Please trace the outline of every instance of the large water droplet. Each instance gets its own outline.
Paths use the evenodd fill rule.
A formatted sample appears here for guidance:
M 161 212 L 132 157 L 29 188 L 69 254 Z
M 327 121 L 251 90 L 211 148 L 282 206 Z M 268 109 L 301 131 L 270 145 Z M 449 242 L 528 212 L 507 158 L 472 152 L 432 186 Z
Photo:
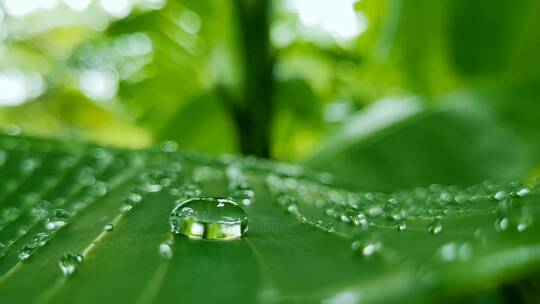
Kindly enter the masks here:
M 76 270 L 78 266 L 83 260 L 83 256 L 79 254 L 75 254 L 68 252 L 67 252 L 60 258 L 58 264 L 60 269 L 64 276 L 71 276 Z
M 170 214 L 169 222 L 172 233 L 181 234 L 196 239 L 205 239 L 226 240 L 240 238 L 248 229 L 248 223 L 247 216 L 243 208 L 238 204 L 228 199 L 221 198 L 199 197 L 186 200 L 175 207 Z

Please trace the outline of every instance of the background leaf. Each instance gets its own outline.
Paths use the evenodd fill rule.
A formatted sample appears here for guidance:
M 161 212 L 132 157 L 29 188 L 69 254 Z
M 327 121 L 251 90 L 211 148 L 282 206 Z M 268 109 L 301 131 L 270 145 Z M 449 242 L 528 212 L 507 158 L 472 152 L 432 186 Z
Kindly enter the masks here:
M 349 188 L 360 190 L 368 189 L 381 191 L 391 191 L 425 185 L 432 183 L 467 185 L 478 183 L 485 179 L 494 179 L 500 181 L 522 180 L 531 174 L 539 162 L 536 151 L 538 142 L 532 134 L 520 130 L 534 130 L 523 118 L 519 124 L 512 124 L 513 118 L 507 119 L 511 112 L 523 107 L 503 102 L 496 103 L 492 93 L 475 91 L 452 94 L 444 97 L 442 102 L 434 106 L 418 99 L 386 100 L 375 104 L 346 123 L 308 163 L 315 168 L 329 171 L 336 174 L 336 182 Z M 527 104 L 527 99 L 521 99 L 518 103 Z M 499 94 L 499 100 L 509 98 Z

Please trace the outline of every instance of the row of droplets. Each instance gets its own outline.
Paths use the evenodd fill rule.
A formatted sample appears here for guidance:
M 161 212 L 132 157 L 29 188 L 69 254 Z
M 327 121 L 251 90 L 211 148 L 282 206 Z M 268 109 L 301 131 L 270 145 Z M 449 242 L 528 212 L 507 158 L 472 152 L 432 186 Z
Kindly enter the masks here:
M 78 171 L 76 185 L 65 198 L 57 199 L 55 206 L 47 201 L 42 201 L 35 207 L 31 210 L 31 214 L 35 216 L 35 223 L 43 220 L 46 231 L 37 233 L 32 241 L 27 244 L 23 245 L 19 251 L 19 260 L 24 261 L 28 259 L 40 248 L 46 245 L 60 229 L 70 223 L 72 219 L 98 199 L 106 195 L 110 190 L 118 185 L 123 180 L 127 178 L 130 174 L 121 175 L 119 179 L 112 179 L 107 182 L 98 180 L 97 177 L 103 174 L 109 166 L 110 162 L 104 162 L 94 167 L 84 167 Z M 84 192 L 85 188 L 88 191 Z
M 333 189 L 325 185 L 304 180 L 269 175 L 266 179 L 266 183 L 278 204 L 303 221 L 311 223 L 326 230 L 332 231 L 334 220 L 365 229 L 370 225 L 386 226 L 389 222 L 399 231 L 406 229 L 406 220 L 413 219 L 421 219 L 430 220 L 428 230 L 434 234 L 440 233 L 443 229 L 440 219 L 450 216 L 482 211 L 497 212 L 500 216 L 496 226 L 501 230 L 507 229 L 509 220 L 505 216 L 509 211 L 520 199 L 540 190 L 540 179 L 534 179 L 528 184 L 513 182 L 505 185 L 490 181 L 469 187 L 432 185 L 428 187 L 386 194 L 382 193 L 354 193 Z M 301 212 L 301 208 L 309 208 L 320 209 L 326 217 L 331 217 L 333 221 L 309 220 Z M 517 231 L 524 231 L 527 225 L 526 221 L 517 224 Z
M 164 189 L 169 188 L 178 177 L 178 175 L 182 169 L 182 166 L 180 162 L 174 162 L 171 165 L 164 169 L 157 169 L 157 168 L 145 171 L 139 177 L 139 185 L 133 188 L 131 192 L 127 196 L 120 208 L 120 212 L 124 214 L 130 211 L 140 203 L 141 203 L 146 195 L 163 191 Z M 81 253 L 76 254 L 71 252 L 66 252 L 59 260 L 58 265 L 62 274 L 65 276 L 70 276 L 75 273 L 80 264 L 84 261 L 84 257 Z M 170 240 L 160 245 L 160 253 L 165 256 L 170 254 L 172 257 L 172 250 L 170 246 L 172 241 Z M 103 226 L 103 231 L 108 232 L 112 231 L 114 228 L 114 223 L 108 223 Z M 172 188 L 168 191 L 172 194 L 176 192 L 178 188 Z
M 65 172 L 74 167 L 77 163 L 76 159 L 71 157 L 59 159 L 56 165 L 57 170 L 53 176 L 45 179 L 41 187 L 31 192 L 20 195 L 17 206 L 5 207 L 3 208 L 0 228 L 0 232 L 10 227 L 9 223 L 17 223 L 19 227 L 15 237 L 7 241 L 3 247 L 4 249 L 0 256 L 5 255 L 10 246 L 16 241 L 26 235 L 30 229 L 40 222 L 44 222 L 48 231 L 59 229 L 72 214 L 61 207 L 67 203 L 69 197 L 84 188 L 90 189 L 90 193 L 95 196 L 103 196 L 107 191 L 107 183 L 95 180 L 93 169 L 86 167 L 81 168 L 76 174 L 76 182 L 77 187 L 70 188 L 71 192 L 65 197 L 58 197 L 51 199 L 44 197 L 50 192 L 57 187 L 62 178 L 61 172 Z M 71 206 L 76 211 L 84 207 L 86 200 L 79 200 Z M 43 236 L 37 235 L 36 238 L 43 239 Z M 44 241 L 37 241 L 38 244 Z M 25 257 L 26 253 L 20 256 Z
M 23 245 L 18 254 L 19 261 L 25 261 L 29 258 L 40 248 L 46 245 L 53 237 L 55 233 L 70 222 L 72 218 L 99 198 L 105 196 L 110 189 L 114 188 L 130 177 L 132 171 L 136 171 L 137 166 L 130 167 L 133 170 L 112 171 L 120 173 L 111 175 L 107 182 L 98 180 L 98 176 L 104 175 L 108 168 L 116 169 L 124 167 L 126 160 L 112 156 L 109 152 L 104 153 L 96 153 L 91 157 L 96 160 L 92 166 L 84 166 L 76 171 L 74 175 L 74 183 L 70 183 L 64 196 L 46 200 L 43 195 L 49 191 L 42 191 L 38 193 L 30 193 L 20 208 L 16 210 L 12 207 L 3 210 L 5 214 L 7 209 L 11 222 L 20 218 L 24 214 L 26 218 L 26 225 L 22 226 L 15 237 L 0 245 L 0 257 L 5 256 L 13 244 L 28 233 L 36 224 L 43 222 L 45 231 L 36 233 L 31 241 Z M 62 171 L 66 171 L 77 166 L 80 162 L 81 157 L 67 156 L 59 159 L 57 166 Z M 58 182 L 64 177 L 59 173 L 57 180 L 48 184 L 45 190 L 50 190 L 58 186 Z M 140 165 L 141 161 L 132 162 L 132 158 L 126 161 Z

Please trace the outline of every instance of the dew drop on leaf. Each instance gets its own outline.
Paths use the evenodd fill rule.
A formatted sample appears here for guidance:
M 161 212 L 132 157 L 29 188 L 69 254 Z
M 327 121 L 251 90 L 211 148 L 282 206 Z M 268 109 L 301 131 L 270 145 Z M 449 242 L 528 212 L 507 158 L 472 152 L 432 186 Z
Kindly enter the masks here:
M 173 252 L 171 246 L 169 242 L 164 242 L 159 245 L 159 251 L 160 255 L 168 259 L 172 258 L 173 254 Z
M 380 251 L 381 247 L 382 247 L 381 243 L 377 242 L 365 242 L 365 243 L 358 241 L 356 241 L 351 244 L 351 248 L 352 250 L 361 254 L 365 257 L 369 257 Z
M 507 229 L 509 225 L 509 220 L 507 217 L 503 217 L 496 220 L 495 227 L 497 231 L 503 231 L 507 230 Z
M 169 153 L 174 152 L 176 152 L 178 148 L 178 144 L 176 142 L 172 141 L 165 141 L 161 143 L 160 146 L 161 151 Z
M 141 201 L 142 200 L 142 196 L 139 193 L 135 192 L 131 192 L 126 199 L 125 204 L 135 204 Z
M 18 208 L 14 207 L 7 207 L 9 208 L 5 208 L 2 213 L 2 220 L 5 222 L 10 222 L 16 219 L 20 215 L 20 211 Z
M 93 193 L 94 195 L 99 197 L 103 196 L 107 193 L 108 189 L 108 187 L 107 183 L 100 181 L 93 186 Z
M 130 211 L 134 208 L 133 207 L 132 205 L 125 204 L 121 207 L 120 207 L 119 211 L 120 209 L 120 211 L 125 213 Z
M 508 196 L 506 192 L 504 191 L 498 191 L 493 197 L 495 200 L 502 201 Z
M 71 276 L 76 270 L 79 265 L 83 262 L 83 256 L 79 254 L 75 254 L 68 252 L 67 252 L 59 259 L 58 264 L 59 267 L 63 275 L 67 277 L 67 276 Z
M 3 258 L 7 253 L 7 246 L 5 244 L 1 243 L 0 244 L 0 258 Z
M 399 231 L 404 231 L 406 229 L 406 225 L 405 221 L 401 220 L 396 220 L 395 224 L 394 225 L 398 232 Z
M 20 261 L 25 261 L 32 256 L 35 250 L 35 247 L 27 244 L 28 245 L 25 245 L 20 249 L 18 257 Z
M 517 191 L 517 195 L 520 197 L 524 197 L 530 194 L 531 192 L 532 191 L 528 188 L 523 188 Z
M 443 228 L 442 224 L 441 224 L 440 220 L 436 219 L 435 219 L 428 225 L 428 229 L 430 233 L 435 235 L 441 233 L 441 232 Z
M 52 212 L 51 216 L 47 219 L 46 228 L 51 231 L 56 230 L 57 230 L 65 225 L 69 219 L 71 215 L 69 212 L 63 209 L 57 209 Z
M 45 245 L 51 238 L 51 235 L 48 233 L 42 232 L 36 234 L 32 242 L 32 245 L 35 247 L 41 247 Z
M 356 226 L 362 226 L 360 227 L 365 228 L 367 227 L 369 223 L 366 217 L 363 213 L 359 213 L 353 220 L 353 224 Z
M 105 225 L 104 224 L 103 230 L 106 231 L 110 231 L 114 228 L 113 224 L 109 223 Z
M 208 197 L 197 197 L 185 201 L 177 205 L 172 211 L 169 218 L 170 227 L 172 232 L 176 234 L 181 234 L 194 239 L 204 239 L 227 240 L 240 238 L 248 229 L 247 225 L 248 221 L 247 216 L 244 210 L 240 205 L 229 199 Z
M 369 215 L 373 217 L 375 217 L 379 216 L 383 214 L 383 209 L 379 206 L 374 206 L 368 210 Z
M 519 232 L 523 232 L 528 229 L 531 225 L 533 221 L 532 217 L 526 213 L 519 218 L 516 226 L 516 230 Z
M 443 245 L 440 249 L 440 255 L 442 260 L 445 261 L 452 261 L 456 259 L 457 257 L 457 244 L 452 242 L 453 243 L 448 243 Z

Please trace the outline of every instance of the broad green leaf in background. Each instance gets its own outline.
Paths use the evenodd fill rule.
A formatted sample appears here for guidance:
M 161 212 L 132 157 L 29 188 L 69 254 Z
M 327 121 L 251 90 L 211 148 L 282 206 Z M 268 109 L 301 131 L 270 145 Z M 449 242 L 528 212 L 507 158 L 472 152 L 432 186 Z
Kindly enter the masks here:
M 535 89 L 520 88 L 511 90 L 487 90 L 465 91 L 444 96 L 434 105 L 417 98 L 386 99 L 372 105 L 349 120 L 319 150 L 307 163 L 314 168 L 335 173 L 337 183 L 348 188 L 360 190 L 391 191 L 436 183 L 466 185 L 478 183 L 485 179 L 493 179 L 501 181 L 522 180 L 531 175 L 540 162 L 538 132 L 536 121 Z M 515 102 L 509 102 L 520 95 Z
M 165 142 L 159 150 L 118 150 L 80 143 L 34 138 L 1 136 L 0 209 L 1 221 L 0 296 L 4 303 L 113 303 L 234 302 L 245 303 L 322 302 L 329 303 L 366 303 L 436 301 L 466 297 L 470 293 L 486 290 L 534 274 L 540 264 L 539 229 L 537 219 L 540 214 L 539 182 L 502 184 L 486 182 L 470 187 L 434 185 L 389 193 L 349 192 L 330 186 L 331 175 L 312 172 L 297 166 L 253 159 L 224 156 L 217 158 L 202 154 L 178 152 L 173 142 Z M 199 195 L 229 197 L 244 202 L 249 221 L 249 231 L 242 239 L 231 241 L 193 240 L 171 234 L 167 220 L 176 201 Z M 245 192 L 238 192 L 233 185 L 242 182 Z

